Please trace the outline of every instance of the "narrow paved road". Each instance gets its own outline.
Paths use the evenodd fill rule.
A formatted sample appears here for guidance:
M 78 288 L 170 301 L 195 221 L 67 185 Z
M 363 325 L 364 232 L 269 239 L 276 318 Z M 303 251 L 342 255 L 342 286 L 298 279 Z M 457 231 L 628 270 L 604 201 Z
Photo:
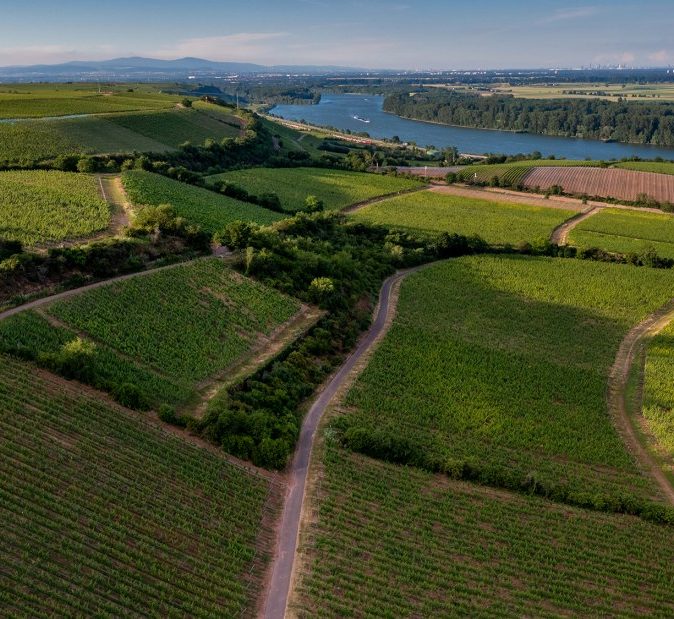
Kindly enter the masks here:
M 566 245 L 568 241 L 568 237 L 571 231 L 584 220 L 598 213 L 601 209 L 598 207 L 591 207 L 591 208 L 570 218 L 553 230 L 551 237 L 551 242 L 557 245 Z
M 649 472 L 660 488 L 664 497 L 674 506 L 674 488 L 662 470 L 659 464 L 640 440 L 634 427 L 628 411 L 627 391 L 631 368 L 635 362 L 647 339 L 662 331 L 674 318 L 674 299 L 659 310 L 649 316 L 633 328 L 623 340 L 620 346 L 610 373 L 608 387 L 608 405 L 620 434 L 628 448 L 645 470 Z
M 315 436 L 322 416 L 339 390 L 359 361 L 379 339 L 390 323 L 389 318 L 395 311 L 395 304 L 392 300 L 392 293 L 397 282 L 416 269 L 410 269 L 397 273 L 386 280 L 381 289 L 376 316 L 369 330 L 361 340 L 357 348 L 340 368 L 314 402 L 304 420 L 294 458 L 289 471 L 287 493 L 278 535 L 278 541 L 273 560 L 271 580 L 267 589 L 263 616 L 267 619 L 284 619 L 289 597 L 299 533 L 300 523 L 310 459 Z

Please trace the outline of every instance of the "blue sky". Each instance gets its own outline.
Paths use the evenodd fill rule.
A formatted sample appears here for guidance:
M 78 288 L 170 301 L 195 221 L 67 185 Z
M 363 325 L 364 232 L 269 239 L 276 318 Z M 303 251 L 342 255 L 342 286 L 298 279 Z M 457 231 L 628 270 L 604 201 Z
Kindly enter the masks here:
M 140 55 L 164 58 L 196 56 L 219 60 L 247 61 L 268 64 L 333 64 L 374 68 L 431 69 L 517 68 L 621 63 L 639 66 L 674 65 L 674 2 L 670 0 L 600 0 L 577 3 L 557 0 L 483 1 L 458 0 L 241 0 L 114 0 L 106 3 L 93 0 L 9 0 L 3 4 L 0 20 L 0 65 L 62 62 L 75 59 L 105 59 L 119 56 Z

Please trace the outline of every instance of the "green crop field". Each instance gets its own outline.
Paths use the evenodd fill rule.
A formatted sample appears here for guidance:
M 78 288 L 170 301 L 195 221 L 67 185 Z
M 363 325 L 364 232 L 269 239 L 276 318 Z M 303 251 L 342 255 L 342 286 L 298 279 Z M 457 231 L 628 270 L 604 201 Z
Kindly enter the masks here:
M 631 616 L 670 617 L 674 612 L 674 549 L 666 540 L 669 530 L 633 517 L 599 514 L 549 503 L 544 500 L 495 491 L 360 457 L 329 444 L 324 451 L 319 491 L 309 498 L 313 514 L 300 542 L 300 579 L 289 611 L 296 617 L 494 617 Z
M 91 115 L 75 118 L 58 118 L 51 120 L 32 120 L 16 122 L 0 122 L 0 161 L 33 160 L 42 160 L 65 154 L 99 154 L 135 152 L 164 152 L 177 148 L 187 141 L 199 146 L 207 139 L 220 140 L 224 138 L 238 137 L 241 131 L 238 119 L 218 106 L 198 102 L 193 109 L 152 109 L 116 114 Z
M 674 215 L 609 208 L 605 209 L 580 223 L 569 235 L 569 242 L 581 248 L 596 247 L 609 251 L 623 253 L 639 253 L 650 248 L 654 248 L 660 256 L 674 258 Z
M 78 334 L 91 344 L 85 347 L 87 373 L 84 381 L 114 392 L 126 383 L 135 385 L 148 405 L 183 404 L 193 398 L 199 383 L 224 371 L 250 350 L 260 336 L 267 336 L 278 326 L 292 317 L 300 309 L 297 301 L 238 274 L 218 259 L 204 260 L 102 287 L 50 305 L 47 310 L 48 317 L 56 318 L 60 324 L 53 326 L 37 315 L 18 315 L 0 323 L 0 350 L 39 359 L 78 348 Z
M 0 360 L 0 523 L 3 533 L 0 543 L 0 601 L 5 616 L 237 616 L 252 613 L 262 571 L 270 547 L 260 523 L 275 503 L 269 483 L 238 468 L 206 450 L 194 446 L 117 407 L 78 393 L 75 387 L 39 374 L 30 366 L 3 356 Z
M 211 181 L 221 180 L 231 182 L 244 188 L 251 194 L 276 193 L 279 197 L 284 209 L 291 212 L 302 209 L 307 196 L 314 195 L 324 202 L 326 208 L 332 210 L 341 209 L 350 205 L 383 195 L 421 187 L 421 182 L 389 176 L 316 168 L 297 168 L 283 169 L 255 168 L 225 173 L 210 177 Z
M 643 402 L 643 414 L 647 422 L 648 428 L 656 440 L 656 450 L 660 452 L 668 463 L 669 472 L 674 474 L 674 416 L 672 412 L 674 408 L 674 325 L 670 325 L 658 335 L 649 343 L 646 363 Z
M 24 86 L 13 86 L 9 89 L 0 90 L 0 119 L 16 119 L 124 112 L 159 109 L 174 107 L 181 99 L 175 96 L 161 95 L 151 87 L 133 88 L 133 92 L 127 92 L 129 87 L 105 87 L 99 93 L 99 86 L 94 84 L 62 85 L 33 84 Z
M 101 197 L 97 178 L 93 176 L 53 171 L 0 172 L 0 238 L 19 240 L 29 245 L 84 237 L 106 228 L 110 220 L 110 208 Z
M 556 227 L 574 215 L 574 211 L 478 199 L 427 192 L 421 192 L 390 199 L 366 207 L 350 215 L 356 220 L 398 228 L 431 233 L 448 232 L 480 236 L 490 243 L 498 244 L 528 242 L 547 239 Z
M 217 106 L 209 106 L 209 112 L 199 109 L 174 110 L 163 112 L 154 112 L 108 116 L 106 120 L 144 137 L 161 143 L 170 148 L 176 148 L 187 141 L 196 145 L 200 145 L 206 140 L 210 138 L 218 141 L 227 137 L 238 137 L 241 131 L 240 125 L 233 116 L 220 112 Z
M 665 174 L 674 174 L 674 162 L 669 161 L 667 162 L 655 162 L 642 161 L 638 162 L 623 162 L 615 164 L 615 167 L 645 172 L 651 172 Z
M 232 222 L 238 220 L 253 222 L 266 225 L 282 219 L 283 215 L 250 203 L 242 202 L 208 190 L 183 183 L 156 174 L 140 171 L 130 171 L 122 175 L 124 186 L 132 203 L 136 205 L 155 205 L 169 204 L 174 207 L 177 213 L 191 222 L 198 224 L 204 229 L 210 232 L 216 232 Z
M 650 481 L 640 473 L 613 426 L 605 401 L 608 375 L 620 342 L 631 327 L 673 297 L 674 276 L 670 271 L 582 261 L 512 256 L 463 258 L 432 266 L 404 280 L 395 324 L 345 401 L 355 411 L 342 418 L 356 448 L 372 454 L 391 437 L 405 437 L 413 454 L 430 458 L 436 466 L 451 472 L 467 466 L 482 478 L 515 479 L 551 487 L 562 484 L 581 502 L 585 493 L 612 496 L 628 491 L 645 498 L 655 494 Z

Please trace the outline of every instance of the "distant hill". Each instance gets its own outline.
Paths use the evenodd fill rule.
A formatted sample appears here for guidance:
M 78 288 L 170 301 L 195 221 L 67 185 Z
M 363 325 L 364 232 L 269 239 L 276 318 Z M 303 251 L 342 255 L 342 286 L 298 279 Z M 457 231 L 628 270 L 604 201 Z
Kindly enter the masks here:
M 321 74 L 354 72 L 359 70 L 347 67 L 306 65 L 298 66 L 287 65 L 267 66 L 252 63 L 232 62 L 219 62 L 189 57 L 172 60 L 166 60 L 138 57 L 130 57 L 99 61 L 75 61 L 51 65 L 45 64 L 41 65 L 0 67 L 0 80 L 5 81 L 51 80 L 56 81 L 88 79 L 127 79 L 152 80 L 194 77 L 211 77 L 223 75 L 281 72 Z

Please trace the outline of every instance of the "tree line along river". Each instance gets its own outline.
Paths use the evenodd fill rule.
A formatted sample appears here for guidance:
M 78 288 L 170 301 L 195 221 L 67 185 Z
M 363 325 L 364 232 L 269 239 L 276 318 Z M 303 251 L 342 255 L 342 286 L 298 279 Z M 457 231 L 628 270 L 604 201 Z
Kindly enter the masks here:
M 319 105 L 277 105 L 269 113 L 293 121 L 304 120 L 311 124 L 329 126 L 354 132 L 366 132 L 375 138 L 390 138 L 397 135 L 402 141 L 415 141 L 419 146 L 433 145 L 437 147 L 456 146 L 462 153 L 481 154 L 488 153 L 511 154 L 540 152 L 545 156 L 553 156 L 571 159 L 590 159 L 605 160 L 635 157 L 650 159 L 657 157 L 674 160 L 674 149 L 638 144 L 627 144 L 503 131 L 449 126 L 401 118 L 383 111 L 383 97 L 374 95 L 324 94 Z

